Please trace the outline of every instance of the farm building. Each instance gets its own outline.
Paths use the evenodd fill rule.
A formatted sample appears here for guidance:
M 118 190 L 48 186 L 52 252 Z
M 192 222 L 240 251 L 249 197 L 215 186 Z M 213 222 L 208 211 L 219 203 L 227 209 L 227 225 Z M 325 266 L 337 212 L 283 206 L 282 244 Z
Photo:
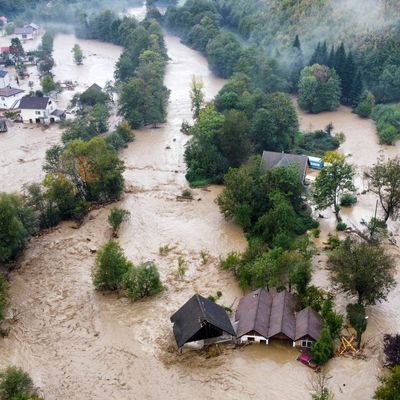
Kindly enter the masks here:
M 294 347 L 311 347 L 311 344 L 319 338 L 322 328 L 322 320 L 318 313 L 308 307 L 298 312 L 299 308 L 299 303 L 297 298 L 292 294 L 285 290 L 281 292 L 269 291 L 263 289 L 259 289 L 250 293 L 241 299 L 235 316 L 237 329 L 237 338 L 242 342 L 254 342 L 268 344 L 270 340 L 283 340 L 290 341 Z
M 185 343 L 203 341 L 209 339 L 221 337 L 226 335 L 235 337 L 235 332 L 225 309 L 213 302 L 197 294 L 196 294 L 175 313 L 171 316 L 170 320 L 174 324 L 173 329 L 174 334 L 178 348 L 182 348 Z

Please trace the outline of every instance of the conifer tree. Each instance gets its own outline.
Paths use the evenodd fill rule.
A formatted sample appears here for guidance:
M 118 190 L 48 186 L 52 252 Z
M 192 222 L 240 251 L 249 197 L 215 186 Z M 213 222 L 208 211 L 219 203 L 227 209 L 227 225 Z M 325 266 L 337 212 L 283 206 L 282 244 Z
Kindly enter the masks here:
M 335 54 L 334 64 L 334 68 L 336 71 L 338 75 L 342 82 L 344 76 L 346 72 L 345 70 L 346 68 L 346 60 L 347 60 L 346 56 L 346 52 L 344 47 L 344 43 L 342 42 Z
M 358 102 L 363 91 L 363 85 L 362 76 L 360 70 L 357 70 L 357 71 L 353 80 L 352 85 L 350 96 L 352 104 L 354 105 L 358 104 Z
M 341 77 L 342 85 L 342 102 L 349 105 L 353 103 L 352 95 L 353 83 L 355 79 L 356 71 L 356 67 L 352 53 L 353 52 L 349 52 L 345 64 L 343 76 Z
M 333 45 L 332 45 L 328 58 L 327 62 L 327 66 L 330 68 L 334 68 L 335 56 L 335 49 Z

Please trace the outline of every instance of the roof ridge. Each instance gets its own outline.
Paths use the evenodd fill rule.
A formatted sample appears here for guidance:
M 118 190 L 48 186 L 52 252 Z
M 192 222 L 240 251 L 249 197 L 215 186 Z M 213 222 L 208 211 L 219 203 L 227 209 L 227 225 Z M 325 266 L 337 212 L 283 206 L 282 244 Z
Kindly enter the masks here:
M 256 323 L 258 319 L 258 314 L 260 302 L 261 293 L 263 289 L 261 288 L 260 287 L 257 302 L 257 307 L 254 320 L 254 325 L 253 327 L 254 331 L 256 327 Z
M 196 294 L 196 299 L 200 308 L 201 313 L 203 317 L 203 320 L 206 319 L 205 310 L 201 302 L 201 296 L 198 294 Z

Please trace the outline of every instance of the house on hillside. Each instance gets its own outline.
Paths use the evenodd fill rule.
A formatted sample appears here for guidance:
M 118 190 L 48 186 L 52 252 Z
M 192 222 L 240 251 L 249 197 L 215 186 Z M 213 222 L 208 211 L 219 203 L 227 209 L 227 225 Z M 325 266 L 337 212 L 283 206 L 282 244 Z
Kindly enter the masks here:
M 299 311 L 300 305 L 298 299 L 291 293 L 285 290 L 281 292 L 271 291 L 264 289 L 259 289 L 250 293 L 241 299 L 235 317 L 236 335 L 240 342 L 254 342 L 263 344 L 267 344 L 272 340 L 282 340 L 290 342 L 294 346 L 309 348 L 320 336 L 323 324 L 320 315 L 313 310 L 309 308 Z
M 9 87 L 11 83 L 10 80 L 10 76 L 7 70 L 0 69 L 0 88 L 2 88 Z
M 206 341 L 210 339 L 226 337 L 231 338 L 235 336 L 235 331 L 227 314 L 224 308 L 209 300 L 197 294 L 196 294 L 177 311 L 170 319 L 173 324 L 173 330 L 178 348 L 182 348 L 187 343 L 191 342 Z
M 58 122 L 65 113 L 63 110 L 57 109 L 56 103 L 48 97 L 25 96 L 21 100 L 19 106 L 20 111 L 21 109 L 21 118 L 24 123 L 37 123 L 48 124 Z
M 261 167 L 264 171 L 268 171 L 274 168 L 283 167 L 293 166 L 298 173 L 299 177 L 304 184 L 305 181 L 308 163 L 308 156 L 304 155 L 290 154 L 282 152 L 277 152 L 263 151 L 261 163 Z
M 8 110 L 16 108 L 23 97 L 24 95 L 24 90 L 18 88 L 14 88 L 7 86 L 9 87 L 4 87 L 0 88 L 0 108 Z

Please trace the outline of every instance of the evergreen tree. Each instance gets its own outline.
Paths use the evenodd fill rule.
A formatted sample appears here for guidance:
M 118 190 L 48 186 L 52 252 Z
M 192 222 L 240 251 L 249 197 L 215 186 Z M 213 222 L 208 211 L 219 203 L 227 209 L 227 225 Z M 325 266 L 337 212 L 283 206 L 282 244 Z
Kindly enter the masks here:
M 326 40 L 321 47 L 319 56 L 318 63 L 321 65 L 327 65 L 328 60 L 328 56 Z
M 304 67 L 304 61 L 303 54 L 299 37 L 297 34 L 293 44 L 293 62 L 291 78 L 293 88 L 295 92 L 297 92 L 298 84 L 301 72 Z
M 353 83 L 355 79 L 356 71 L 356 67 L 352 53 L 353 52 L 349 52 L 346 61 L 344 68 L 343 76 L 341 77 L 342 85 L 342 102 L 345 104 L 352 104 L 353 101 L 352 96 Z
M 318 63 L 319 56 L 321 51 L 321 45 L 319 41 L 316 47 L 312 56 L 310 60 L 309 65 L 311 66 Z
M 330 68 L 334 68 L 335 56 L 335 50 L 333 45 L 332 45 L 327 61 L 327 66 Z
M 334 68 L 336 71 L 338 75 L 342 82 L 342 80 L 346 73 L 346 61 L 347 61 L 345 48 L 344 47 L 344 43 L 342 42 L 335 54 L 334 64 Z
M 363 93 L 363 85 L 362 76 L 360 70 L 357 70 L 354 77 L 352 84 L 352 86 L 350 96 L 351 101 L 353 105 L 358 104 L 359 101 L 362 93 Z

